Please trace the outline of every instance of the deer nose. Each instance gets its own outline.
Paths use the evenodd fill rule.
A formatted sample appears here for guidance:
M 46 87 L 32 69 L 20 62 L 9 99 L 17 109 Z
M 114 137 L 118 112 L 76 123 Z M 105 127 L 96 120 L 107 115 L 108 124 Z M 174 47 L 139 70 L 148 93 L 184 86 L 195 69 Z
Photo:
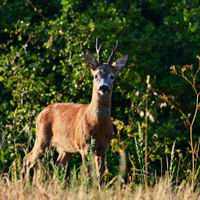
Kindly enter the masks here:
M 105 91 L 109 92 L 109 90 L 110 90 L 108 86 L 104 85 L 103 85 L 99 87 L 99 91 L 100 90 L 103 92 L 107 92 Z

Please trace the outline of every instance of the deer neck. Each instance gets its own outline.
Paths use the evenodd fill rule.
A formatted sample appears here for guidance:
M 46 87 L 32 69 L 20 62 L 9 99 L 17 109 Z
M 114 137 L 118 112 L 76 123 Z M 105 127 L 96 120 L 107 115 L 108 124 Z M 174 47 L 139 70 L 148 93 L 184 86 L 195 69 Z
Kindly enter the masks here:
M 107 95 L 102 95 L 97 92 L 93 87 L 93 91 L 91 103 L 89 105 L 87 111 L 88 111 L 87 113 L 91 116 L 87 116 L 96 121 L 104 121 L 111 118 L 111 103 L 112 91 Z

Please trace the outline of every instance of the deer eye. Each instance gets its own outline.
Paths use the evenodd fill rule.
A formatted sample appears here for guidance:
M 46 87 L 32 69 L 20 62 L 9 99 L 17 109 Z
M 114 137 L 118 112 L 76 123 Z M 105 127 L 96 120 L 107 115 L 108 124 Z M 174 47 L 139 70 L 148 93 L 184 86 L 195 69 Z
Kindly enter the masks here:
M 114 80 L 114 76 L 109 77 L 113 80 Z
M 94 77 L 96 80 L 98 76 L 96 75 L 94 75 Z

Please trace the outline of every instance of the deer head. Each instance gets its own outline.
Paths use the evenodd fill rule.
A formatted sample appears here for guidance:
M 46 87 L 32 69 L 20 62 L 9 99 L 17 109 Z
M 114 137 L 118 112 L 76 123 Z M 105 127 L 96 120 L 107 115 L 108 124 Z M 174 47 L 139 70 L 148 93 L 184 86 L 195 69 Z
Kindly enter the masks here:
M 113 63 L 112 63 L 118 47 L 118 41 L 116 42 L 116 46 L 114 47 L 110 56 L 107 62 L 103 64 L 103 62 L 101 54 L 101 49 L 102 45 L 100 46 L 99 47 L 98 39 L 97 37 L 96 42 L 96 50 L 99 60 L 99 64 L 93 54 L 88 50 L 86 50 L 85 57 L 87 66 L 90 68 L 94 77 L 94 89 L 101 95 L 107 95 L 111 93 L 112 93 L 113 84 L 114 80 L 114 76 L 118 74 L 125 66 L 128 60 L 128 54 L 126 54 L 122 56 Z

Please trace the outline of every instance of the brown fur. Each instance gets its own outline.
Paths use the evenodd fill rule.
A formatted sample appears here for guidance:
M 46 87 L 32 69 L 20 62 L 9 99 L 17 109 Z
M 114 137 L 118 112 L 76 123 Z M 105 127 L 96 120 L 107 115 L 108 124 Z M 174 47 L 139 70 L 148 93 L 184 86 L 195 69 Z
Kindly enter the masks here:
M 50 144 L 51 143 L 58 148 L 59 155 L 55 165 L 59 166 L 64 165 L 70 160 L 73 153 L 81 153 L 82 158 L 84 164 L 88 152 L 88 148 L 91 144 L 91 140 L 95 139 L 94 151 L 96 158 L 96 162 L 97 174 L 99 178 L 99 182 L 102 179 L 104 171 L 104 162 L 106 153 L 113 135 L 113 127 L 111 119 L 111 100 L 113 85 L 113 81 L 111 77 L 123 68 L 128 59 L 128 55 L 123 56 L 124 65 L 116 65 L 117 61 L 115 63 L 112 67 L 112 69 L 106 64 L 99 66 L 94 56 L 88 51 L 86 53 L 86 64 L 91 68 L 93 75 L 98 77 L 93 81 L 93 90 L 91 103 L 86 105 L 70 103 L 56 103 L 47 107 L 37 116 L 36 123 L 36 139 L 35 144 L 31 152 L 24 159 L 24 164 L 21 173 L 22 179 L 24 176 L 26 167 L 31 167 Z M 107 91 L 101 91 L 100 86 L 107 85 L 109 90 Z

